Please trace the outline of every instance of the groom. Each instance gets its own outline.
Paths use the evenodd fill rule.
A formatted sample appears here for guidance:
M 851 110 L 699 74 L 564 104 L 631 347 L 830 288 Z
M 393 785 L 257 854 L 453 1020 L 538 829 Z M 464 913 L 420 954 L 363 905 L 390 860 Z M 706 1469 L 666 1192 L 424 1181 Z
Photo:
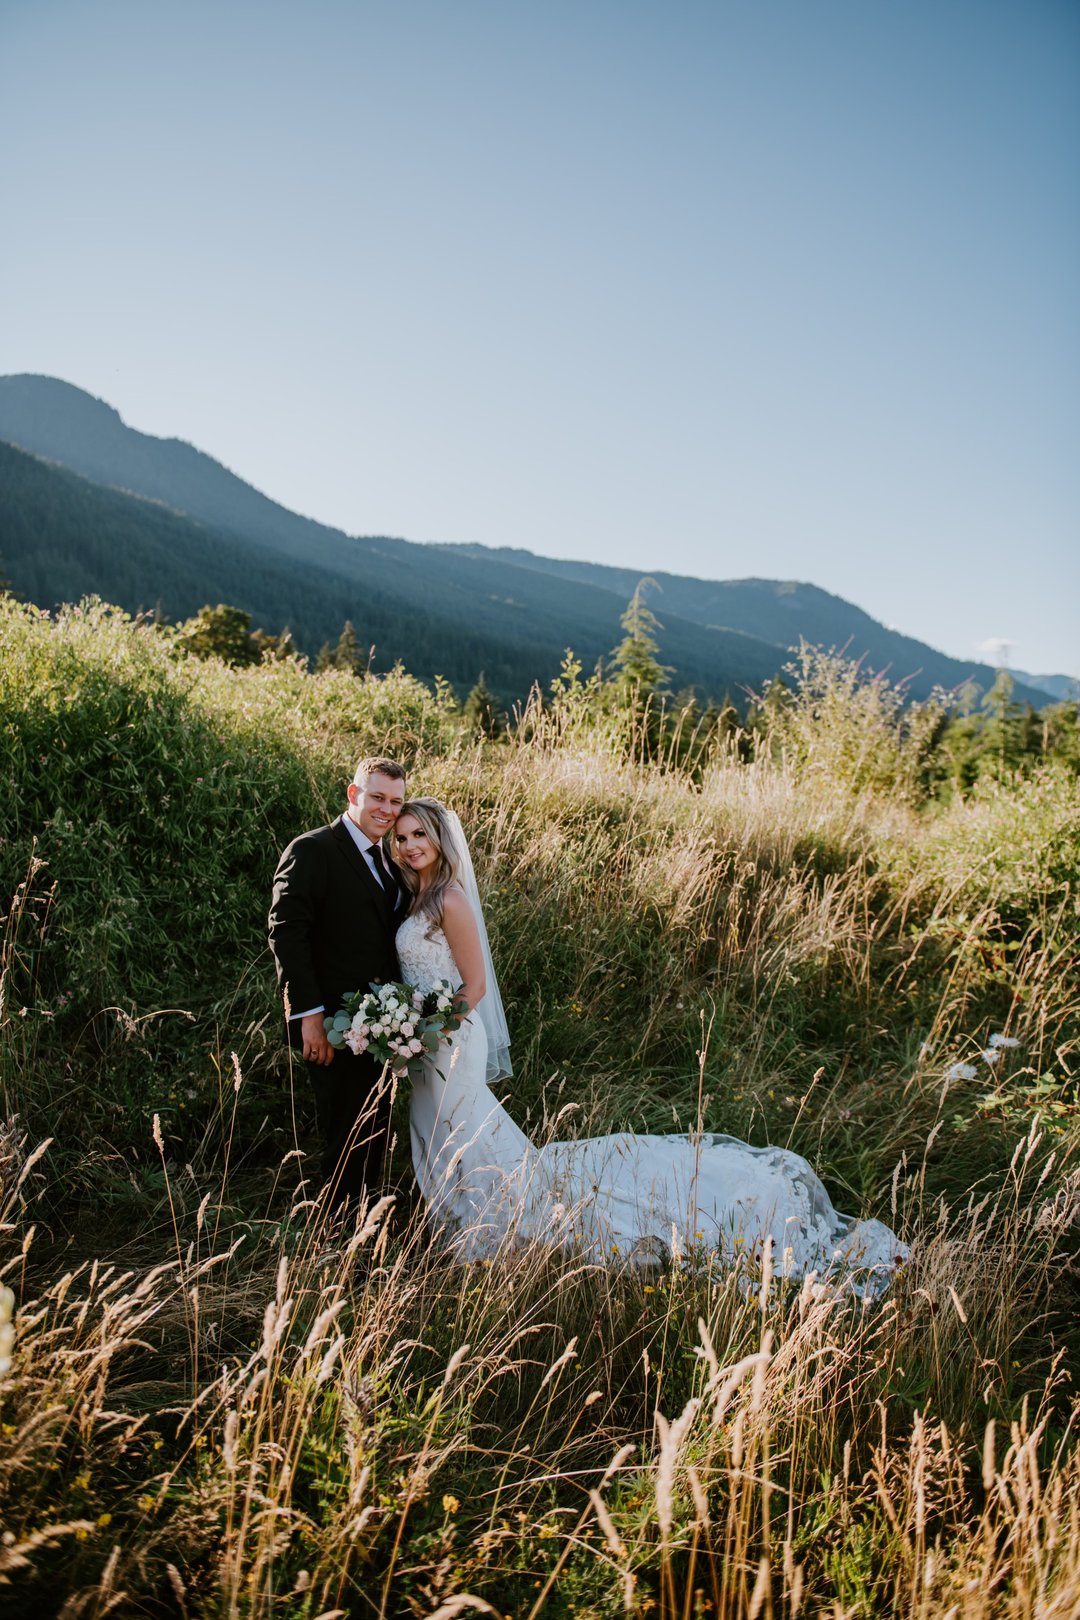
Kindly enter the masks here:
M 284 1002 L 290 1046 L 304 1057 L 314 1088 L 319 1125 L 324 1144 L 323 1181 L 329 1208 L 336 1210 L 365 1191 L 374 1194 L 382 1170 L 390 1126 L 390 1087 L 380 1084 L 381 1068 L 371 1057 L 331 1047 L 325 1034 L 324 1015 L 338 1011 L 344 995 L 399 976 L 395 939 L 396 926 L 404 912 L 404 891 L 381 843 L 396 821 L 405 797 L 405 770 L 393 760 L 375 757 L 361 760 L 347 792 L 347 811 L 332 824 L 301 834 L 283 851 L 275 875 L 269 921 L 269 941 Z

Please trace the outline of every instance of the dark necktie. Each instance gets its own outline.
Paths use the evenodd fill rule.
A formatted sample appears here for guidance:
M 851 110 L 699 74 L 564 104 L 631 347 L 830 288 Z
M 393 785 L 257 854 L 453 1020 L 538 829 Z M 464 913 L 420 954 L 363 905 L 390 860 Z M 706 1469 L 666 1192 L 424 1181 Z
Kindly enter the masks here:
M 389 873 L 383 864 L 381 846 L 373 843 L 368 849 L 367 853 L 371 858 L 377 879 L 383 888 L 389 891 L 390 887 Z

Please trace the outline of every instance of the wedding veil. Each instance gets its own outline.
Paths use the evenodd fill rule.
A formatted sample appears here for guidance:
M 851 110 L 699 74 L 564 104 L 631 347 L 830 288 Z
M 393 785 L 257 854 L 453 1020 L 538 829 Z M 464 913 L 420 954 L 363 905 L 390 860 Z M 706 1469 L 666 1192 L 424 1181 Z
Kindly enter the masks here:
M 497 1079 L 510 1077 L 513 1071 L 509 1052 L 510 1036 L 492 960 L 485 923 L 472 861 L 462 824 L 457 813 L 443 807 L 444 825 L 453 842 L 453 863 L 457 869 L 457 877 L 471 905 L 478 929 L 482 949 L 486 981 L 486 991 L 475 1010 L 486 1030 L 488 1042 L 486 1080 L 490 1082 Z

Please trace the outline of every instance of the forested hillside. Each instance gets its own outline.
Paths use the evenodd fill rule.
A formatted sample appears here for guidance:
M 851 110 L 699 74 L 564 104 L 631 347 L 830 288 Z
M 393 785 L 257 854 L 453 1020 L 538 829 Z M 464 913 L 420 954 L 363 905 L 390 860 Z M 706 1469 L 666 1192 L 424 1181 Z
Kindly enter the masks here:
M 273 634 L 289 624 L 301 649 L 313 656 L 350 618 L 362 642 L 377 645 L 376 667 L 387 669 L 399 657 L 426 679 L 439 672 L 466 691 L 482 671 L 505 705 L 524 699 L 534 681 L 549 682 L 570 645 L 589 668 L 609 655 L 619 636 L 619 618 L 641 577 L 637 571 L 543 558 L 516 549 L 427 545 L 385 537 L 353 537 L 288 511 L 189 444 L 146 435 L 127 426 L 109 405 L 58 379 L 38 376 L 0 376 L 0 438 L 118 491 L 133 493 L 188 517 L 213 534 L 215 548 L 241 546 L 229 572 L 250 575 L 252 544 L 266 557 L 261 609 L 250 590 L 221 598 L 248 612 Z M 988 666 L 954 660 L 875 621 L 856 606 L 806 583 L 754 579 L 700 580 L 654 570 L 672 690 L 693 686 L 704 701 L 730 697 L 742 708 L 747 689 L 759 690 L 800 641 L 838 649 L 905 684 L 908 695 L 924 699 L 936 685 L 952 691 L 973 679 L 985 693 L 997 674 Z M 44 574 L 6 534 L 11 519 L 0 511 L 0 562 L 18 588 L 41 605 L 76 599 L 87 589 L 130 607 L 152 605 L 159 597 L 152 571 L 133 592 L 134 565 L 114 575 L 106 548 L 95 551 L 99 577 L 87 587 L 87 567 L 64 568 L 76 545 L 68 535 L 60 537 L 46 583 L 29 589 L 19 581 Z M 729 572 L 741 562 L 738 536 L 730 536 L 718 550 L 717 571 Z M 1016 699 L 1039 707 L 1047 695 L 1019 682 Z M 293 612 L 290 567 L 316 576 L 300 588 Z M 31 510 L 25 514 L 40 549 L 48 545 L 47 531 Z M 193 607 L 180 581 L 184 615 L 214 598 L 208 586 Z M 327 581 L 331 575 L 341 608 L 322 607 Z M 661 561 L 669 537 L 656 537 Z M 16 498 L 34 500 L 24 483 Z
M 350 619 L 364 645 L 376 645 L 375 667 L 384 670 L 400 660 L 425 680 L 441 674 L 464 694 L 482 672 L 505 706 L 524 699 L 535 682 L 545 685 L 556 675 L 568 645 L 591 665 L 608 658 L 620 637 L 620 616 L 627 605 L 609 592 L 525 573 L 497 561 L 461 559 L 443 549 L 389 539 L 318 538 L 287 545 L 262 545 L 255 539 L 176 512 L 158 501 L 107 488 L 0 442 L 0 569 L 18 593 L 46 608 L 93 593 L 133 610 L 160 611 L 170 621 L 192 615 L 203 603 L 223 601 L 242 608 L 268 633 L 290 628 L 298 648 L 313 657 Z M 716 633 L 688 623 L 665 618 L 665 655 L 674 683 L 720 698 L 727 691 L 744 704 L 746 686 L 760 687 L 784 663 L 785 651 L 734 633 Z
M 865 660 L 867 668 L 903 683 L 914 697 L 926 697 L 935 686 L 950 692 L 973 680 L 986 692 L 998 674 L 990 665 L 954 659 L 879 622 L 853 604 L 810 583 L 759 578 L 704 579 L 672 574 L 660 568 L 653 573 L 659 592 L 655 604 L 659 610 L 714 629 L 731 628 L 791 648 L 801 641 Z M 519 549 L 506 548 L 493 553 L 526 569 L 557 577 L 575 585 L 587 584 L 630 596 L 639 578 L 635 571 L 596 563 L 544 557 Z M 1048 697 L 1068 696 L 1071 683 L 1064 677 L 1046 677 L 1047 687 L 1027 685 L 1023 673 L 1015 676 L 1019 697 L 1038 706 Z M 718 547 L 717 572 L 731 566 L 731 553 Z M 454 547 L 471 556 L 491 556 L 487 547 Z

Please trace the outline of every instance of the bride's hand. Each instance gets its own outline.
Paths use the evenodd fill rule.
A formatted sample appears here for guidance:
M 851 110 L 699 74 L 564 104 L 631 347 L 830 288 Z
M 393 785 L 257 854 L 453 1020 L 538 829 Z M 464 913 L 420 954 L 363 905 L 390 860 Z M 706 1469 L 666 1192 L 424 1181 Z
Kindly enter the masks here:
M 457 1030 L 467 1018 L 471 1010 L 469 1003 L 460 994 L 460 990 L 456 994 L 448 1018 L 453 1019 L 453 1029 Z

